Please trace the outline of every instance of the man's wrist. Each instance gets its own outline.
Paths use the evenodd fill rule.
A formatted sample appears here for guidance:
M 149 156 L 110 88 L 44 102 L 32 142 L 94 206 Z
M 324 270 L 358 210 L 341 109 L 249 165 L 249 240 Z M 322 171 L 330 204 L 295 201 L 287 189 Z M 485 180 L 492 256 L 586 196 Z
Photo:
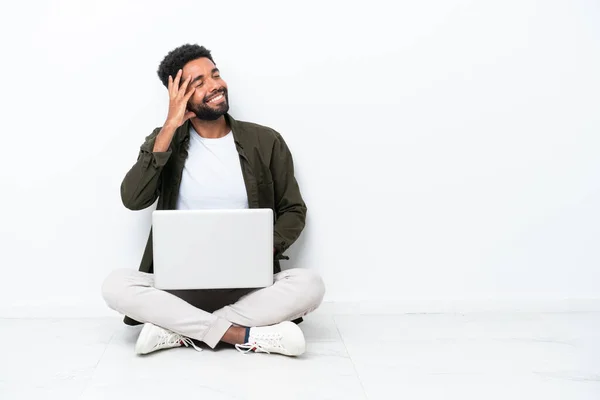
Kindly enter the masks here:
M 175 123 L 175 122 L 167 119 L 163 125 L 162 130 L 171 131 L 175 131 L 178 127 L 177 123 Z

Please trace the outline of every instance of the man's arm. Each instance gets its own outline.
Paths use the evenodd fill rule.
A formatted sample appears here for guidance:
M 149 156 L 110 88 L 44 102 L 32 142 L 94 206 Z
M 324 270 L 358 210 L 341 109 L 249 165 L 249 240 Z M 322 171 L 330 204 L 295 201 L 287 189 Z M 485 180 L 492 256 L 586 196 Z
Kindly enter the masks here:
M 294 167 L 291 152 L 282 137 L 278 134 L 273 149 L 270 168 L 273 179 L 275 199 L 276 222 L 274 228 L 274 244 L 276 256 L 280 256 L 297 240 L 305 226 L 307 208 L 304 202 L 296 179 L 294 173 Z
M 160 191 L 160 179 L 163 168 L 171 156 L 172 151 L 169 149 L 155 149 L 158 145 L 158 140 L 160 133 L 163 129 L 157 128 L 146 140 L 140 148 L 137 161 L 126 174 L 121 184 L 121 198 L 125 207 L 132 210 L 140 210 L 149 207 L 155 202 L 159 195 Z
M 140 210 L 151 206 L 156 200 L 160 193 L 161 173 L 172 152 L 170 145 L 177 129 L 195 114 L 187 109 L 187 104 L 197 85 L 189 86 L 191 79 L 191 74 L 181 84 L 182 72 L 181 68 L 173 79 L 170 75 L 168 79 L 169 109 L 166 121 L 162 128 L 157 128 L 151 135 L 147 137 L 145 143 L 141 146 L 137 161 L 126 175 L 121 185 L 121 199 L 126 208 L 133 210 Z

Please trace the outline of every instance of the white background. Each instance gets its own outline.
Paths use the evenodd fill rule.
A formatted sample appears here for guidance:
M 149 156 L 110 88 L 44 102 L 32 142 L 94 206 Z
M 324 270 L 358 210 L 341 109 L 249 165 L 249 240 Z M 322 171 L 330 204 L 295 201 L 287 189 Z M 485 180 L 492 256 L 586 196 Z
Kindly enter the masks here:
M 103 278 L 114 268 L 137 268 L 148 233 L 150 210 L 134 213 L 123 208 L 119 195 L 120 180 L 134 162 L 144 137 L 166 117 L 167 96 L 154 71 L 166 53 L 184 42 L 208 46 L 229 85 L 233 117 L 270 126 L 283 134 L 294 154 L 298 177 L 309 208 L 308 226 L 300 241 L 291 249 L 289 266 L 312 268 L 322 274 L 328 287 L 326 300 L 445 304 L 454 302 L 551 301 L 599 298 L 600 270 L 600 5 L 596 0 L 408 1 L 328 2 L 200 1 L 13 1 L 0 10 L 2 53 L 1 127 L 0 315 L 59 309 L 86 314 L 105 312 L 99 289 Z

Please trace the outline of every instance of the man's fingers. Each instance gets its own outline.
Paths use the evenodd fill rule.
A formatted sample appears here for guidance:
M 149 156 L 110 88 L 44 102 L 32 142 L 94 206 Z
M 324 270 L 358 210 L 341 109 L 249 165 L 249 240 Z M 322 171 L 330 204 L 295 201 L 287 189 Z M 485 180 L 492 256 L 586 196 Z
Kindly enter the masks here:
M 169 74 L 168 81 L 168 86 L 167 86 L 169 94 L 171 95 L 172 94 L 173 80 L 172 76 L 170 75 Z
M 187 111 L 185 115 L 184 116 L 184 121 L 186 121 L 191 118 L 195 116 L 195 113 L 191 111 Z
M 187 88 L 191 80 L 191 75 L 189 75 L 184 81 L 179 89 L 179 94 L 181 95 L 185 95 L 186 93 Z
M 189 88 L 187 93 L 185 94 L 184 98 L 186 101 L 187 102 L 191 97 L 194 93 L 197 86 L 197 85 L 194 84 Z
M 182 77 L 182 69 L 179 69 L 179 70 L 174 80 L 173 84 L 173 88 L 175 92 L 179 90 L 181 75 Z

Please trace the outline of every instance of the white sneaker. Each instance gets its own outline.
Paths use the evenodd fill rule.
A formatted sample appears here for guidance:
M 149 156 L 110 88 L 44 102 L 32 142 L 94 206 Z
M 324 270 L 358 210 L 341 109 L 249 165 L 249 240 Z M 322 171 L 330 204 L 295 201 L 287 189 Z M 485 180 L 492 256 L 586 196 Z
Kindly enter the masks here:
M 135 346 L 135 353 L 140 355 L 143 354 L 147 354 L 158 350 L 179 347 L 184 345 L 187 347 L 191 346 L 198 351 L 202 350 L 196 346 L 191 339 L 159 327 L 150 323 L 145 323 L 141 331 Z
M 293 322 L 286 321 L 272 326 L 260 327 L 255 327 L 250 329 L 248 343 L 235 346 L 241 353 L 247 353 L 251 351 L 269 353 L 277 353 L 289 356 L 298 356 L 304 353 L 306 347 L 304 335 L 299 327 Z

